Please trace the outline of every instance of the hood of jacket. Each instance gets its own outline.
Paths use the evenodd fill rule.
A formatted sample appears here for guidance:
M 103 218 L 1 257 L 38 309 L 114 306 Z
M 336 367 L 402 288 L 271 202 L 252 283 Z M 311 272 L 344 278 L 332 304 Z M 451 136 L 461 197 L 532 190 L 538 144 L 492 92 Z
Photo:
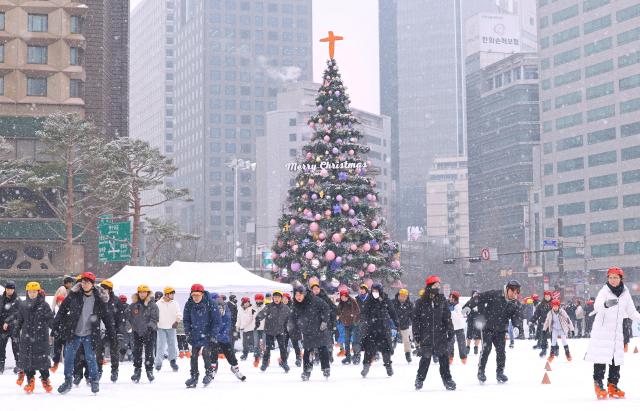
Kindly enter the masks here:
M 156 302 L 154 296 L 150 293 L 148 293 L 147 297 L 142 302 L 144 306 L 148 306 L 148 304 L 152 301 Z M 132 304 L 134 304 L 140 301 L 140 298 L 137 292 L 131 296 Z

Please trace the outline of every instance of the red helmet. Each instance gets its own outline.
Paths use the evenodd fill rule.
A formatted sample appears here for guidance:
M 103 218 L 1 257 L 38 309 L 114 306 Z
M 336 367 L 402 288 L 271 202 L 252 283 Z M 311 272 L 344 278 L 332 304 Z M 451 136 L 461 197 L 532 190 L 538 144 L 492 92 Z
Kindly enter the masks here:
M 258 301 L 264 301 L 264 297 L 263 295 L 259 293 L 254 296 L 254 300 L 257 302 Z
M 460 293 L 456 291 L 452 291 L 450 294 L 451 297 L 452 295 L 455 299 L 459 299 L 460 297 Z
M 120 294 L 119 299 L 122 303 L 126 303 L 127 301 L 127 296 L 125 295 L 121 295 Z
M 95 283 L 96 279 L 96 275 L 91 272 L 85 272 L 80 275 L 80 280 L 85 279 L 86 279 L 94 283 Z
M 191 288 L 191 292 L 200 292 L 204 293 L 205 289 L 204 289 L 203 285 L 199 284 L 193 284 Z
M 552 307 L 555 306 L 560 306 L 560 300 L 556 299 L 553 299 L 551 303 Z
M 241 302 L 241 304 L 248 303 L 250 303 L 250 298 L 248 297 L 242 297 Z
M 552 296 L 552 291 L 548 290 L 547 290 L 545 291 L 544 291 L 543 295 L 546 296 Z
M 436 283 L 440 283 L 441 281 L 439 277 L 435 275 L 431 275 L 426 279 L 425 284 L 428 288 L 429 287 Z
M 345 296 L 349 297 L 349 291 L 346 289 L 342 289 L 344 290 L 340 290 L 339 295 L 340 297 Z
M 534 294 L 530 297 L 534 300 L 532 301 L 539 301 L 539 295 L 537 294 Z
M 607 276 L 613 274 L 620 276 L 622 279 L 624 276 L 624 272 L 621 268 L 614 266 L 612 267 L 610 267 L 607 272 Z
M 285 292 L 283 295 L 283 297 L 287 298 L 287 299 L 291 300 L 291 296 L 290 294 Z

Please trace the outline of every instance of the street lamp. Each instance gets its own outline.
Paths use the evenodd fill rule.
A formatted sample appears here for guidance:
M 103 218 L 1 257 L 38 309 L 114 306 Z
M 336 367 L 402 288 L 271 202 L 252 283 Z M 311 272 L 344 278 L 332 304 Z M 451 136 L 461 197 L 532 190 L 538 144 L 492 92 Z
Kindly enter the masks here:
M 241 255 L 240 243 L 238 239 L 238 223 L 239 219 L 238 206 L 238 170 L 245 170 L 255 171 L 256 167 L 256 163 L 248 160 L 233 158 L 225 165 L 234 170 L 234 219 L 233 238 L 234 256 L 233 261 L 236 262 Z

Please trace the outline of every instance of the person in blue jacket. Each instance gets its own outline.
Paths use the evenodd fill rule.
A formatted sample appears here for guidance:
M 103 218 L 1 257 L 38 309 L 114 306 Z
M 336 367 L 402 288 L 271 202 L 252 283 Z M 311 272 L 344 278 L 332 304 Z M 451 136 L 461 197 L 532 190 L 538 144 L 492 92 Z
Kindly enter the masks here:
M 245 381 L 246 377 L 239 371 L 238 362 L 236 358 L 230 331 L 234 324 L 231 310 L 228 305 L 223 302 L 222 297 L 215 293 L 211 293 L 211 298 L 216 305 L 220 317 L 220 321 L 216 336 L 216 341 L 212 349 L 212 373 L 214 377 L 218 369 L 218 358 L 219 354 L 223 354 L 227 361 L 231 366 L 232 373 L 241 381 Z
M 205 387 L 213 380 L 214 376 L 212 366 L 212 353 L 216 340 L 218 330 L 220 326 L 220 315 L 217 306 L 208 293 L 201 284 L 193 284 L 191 288 L 191 295 L 185 305 L 183 313 L 183 322 L 187 343 L 192 346 L 190 378 L 185 383 L 188 388 L 195 388 L 198 382 L 199 375 L 198 364 L 198 357 L 201 352 L 205 366 L 205 376 L 202 382 Z

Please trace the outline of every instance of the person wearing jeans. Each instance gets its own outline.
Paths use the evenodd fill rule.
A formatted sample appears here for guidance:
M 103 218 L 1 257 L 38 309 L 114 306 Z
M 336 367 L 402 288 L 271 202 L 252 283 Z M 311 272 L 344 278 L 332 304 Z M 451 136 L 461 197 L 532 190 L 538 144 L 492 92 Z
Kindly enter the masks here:
M 80 346 L 83 346 L 89 372 L 92 393 L 99 392 L 98 370 L 96 361 L 95 348 L 100 338 L 100 323 L 104 323 L 106 335 L 111 339 L 115 338 L 115 327 L 112 313 L 107 306 L 109 295 L 104 289 L 95 286 L 96 276 L 90 272 L 85 272 L 79 276 L 79 282 L 71 288 L 54 319 L 52 330 L 52 338 L 59 339 L 65 344 L 64 353 L 64 369 L 65 381 L 58 389 L 59 394 L 65 394 L 71 390 L 76 352 Z
M 159 315 L 157 334 L 157 354 L 155 358 L 155 367 L 157 371 L 160 371 L 164 357 L 165 350 L 168 350 L 168 358 L 173 371 L 178 371 L 178 367 L 176 360 L 178 355 L 177 348 L 177 329 L 179 322 L 183 319 L 178 304 L 174 299 L 175 295 L 175 289 L 171 287 L 165 287 L 163 298 L 156 303 L 158 307 Z
M 187 388 L 193 388 L 197 386 L 199 377 L 198 360 L 200 352 L 204 363 L 204 367 L 206 375 L 204 383 L 207 384 L 213 380 L 212 367 L 212 350 L 216 340 L 216 334 L 220 326 L 220 315 L 215 302 L 211 299 L 209 294 L 201 284 L 192 284 L 190 296 L 184 307 L 183 317 L 184 330 L 187 342 L 192 348 L 190 363 L 190 378 L 184 382 Z

